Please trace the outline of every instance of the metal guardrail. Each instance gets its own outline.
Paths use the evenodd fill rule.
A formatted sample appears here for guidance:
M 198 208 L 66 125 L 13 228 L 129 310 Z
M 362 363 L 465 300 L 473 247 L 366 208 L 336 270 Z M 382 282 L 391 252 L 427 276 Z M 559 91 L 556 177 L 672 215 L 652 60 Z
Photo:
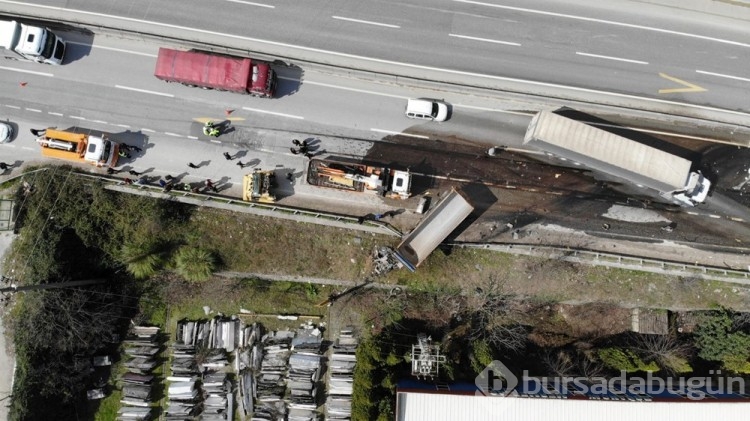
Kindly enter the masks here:
M 513 254 L 541 257 L 562 260 L 575 263 L 643 271 L 676 276 L 688 276 L 703 279 L 750 285 L 750 271 L 744 271 L 701 265 L 667 261 L 580 249 L 535 245 L 513 244 L 460 243 L 454 242 L 445 244 L 456 247 L 481 249 Z M 367 220 L 360 225 L 356 217 L 273 204 L 247 202 L 237 199 L 178 190 L 164 192 L 161 187 L 152 185 L 126 185 L 120 180 L 92 174 L 78 174 L 85 177 L 109 183 L 106 189 L 191 204 L 243 212 L 297 221 L 372 232 L 392 236 L 401 237 L 402 233 L 386 223 Z
M 449 245 L 462 248 L 472 248 L 489 250 L 507 253 L 556 259 L 576 263 L 642 271 L 669 275 L 694 277 L 707 280 L 713 280 L 750 285 L 750 272 L 702 265 L 681 263 L 594 251 L 550 246 L 543 246 L 519 244 L 486 244 L 464 243 L 450 243 Z
M 95 175 L 82 174 L 83 176 L 108 182 L 107 189 L 196 205 L 244 212 L 258 215 L 271 216 L 278 218 L 303 222 L 367 231 L 392 236 L 399 237 L 403 234 L 388 224 L 368 220 L 360 224 L 357 217 L 275 204 L 270 204 L 244 201 L 238 199 L 200 193 L 195 193 L 187 191 L 173 190 L 166 192 L 161 187 L 152 185 L 126 185 L 121 181 Z

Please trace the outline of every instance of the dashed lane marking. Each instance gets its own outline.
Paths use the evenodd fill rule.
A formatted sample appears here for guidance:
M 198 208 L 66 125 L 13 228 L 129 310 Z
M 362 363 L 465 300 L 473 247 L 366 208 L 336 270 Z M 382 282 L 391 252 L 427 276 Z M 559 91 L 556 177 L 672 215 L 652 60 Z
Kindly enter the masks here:
M 115 85 L 116 88 L 126 90 L 137 92 L 150 94 L 155 95 L 168 97 L 172 98 L 175 96 L 172 94 L 148 90 L 137 88 L 120 85 Z
M 370 130 L 374 132 L 384 133 L 388 134 L 406 136 L 415 138 L 426 139 L 430 139 L 430 137 L 428 136 L 411 134 L 395 131 L 386 130 L 382 129 L 371 128 Z
M 276 115 L 276 116 L 292 118 L 297 119 L 304 120 L 304 117 L 300 116 L 282 113 L 264 110 L 246 107 L 243 107 L 244 110 L 261 113 L 265 114 Z
M 332 16 L 333 19 L 341 20 L 346 21 L 357 23 L 369 24 L 370 25 L 386 27 L 398 29 L 401 27 L 397 25 L 395 25 L 389 24 L 371 21 L 349 18 L 338 16 Z
M 247 5 L 254 6 L 269 8 L 275 8 L 275 6 L 267 4 L 258 3 L 245 1 L 239 0 L 226 0 L 229 2 L 243 4 Z
M 696 70 L 697 73 L 707 75 L 737 80 L 748 82 L 750 82 L 750 78 L 741 77 L 711 72 L 706 71 Z
M 471 40 L 499 44 L 511 46 L 521 46 L 520 43 L 505 41 L 491 39 L 485 38 L 476 37 L 464 35 L 454 34 L 450 33 L 449 36 L 452 37 Z
M 34 75 L 50 77 L 54 77 L 54 74 L 42 72 L 20 69 L 8 67 L 0 66 L 0 69 L 22 73 L 32 74 Z
M 156 58 L 158 56 L 155 54 L 147 53 L 129 50 L 111 47 L 108 47 L 94 44 L 77 42 L 73 41 L 67 41 L 68 44 L 72 44 L 86 46 L 90 46 L 94 48 L 113 51 L 126 53 L 129 54 L 137 55 Z
M 618 61 L 637 64 L 642 64 L 646 65 L 649 64 L 648 62 L 637 60 L 622 58 L 610 56 L 601 55 L 585 53 L 581 52 L 577 52 L 574 54 L 588 57 L 597 58 L 608 60 Z

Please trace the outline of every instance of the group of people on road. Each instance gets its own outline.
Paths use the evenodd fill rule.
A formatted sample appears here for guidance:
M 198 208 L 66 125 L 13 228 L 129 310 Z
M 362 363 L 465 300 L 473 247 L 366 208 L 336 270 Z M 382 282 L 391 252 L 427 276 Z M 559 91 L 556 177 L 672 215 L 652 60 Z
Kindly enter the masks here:
M 296 147 L 291 147 L 290 152 L 295 155 L 302 154 L 307 158 L 310 159 L 314 156 L 309 150 L 309 145 L 307 140 L 300 141 L 297 139 L 293 139 L 292 142 Z
M 209 179 L 204 181 L 202 186 L 194 186 L 188 183 L 175 184 L 175 179 L 170 175 L 166 175 L 163 179 L 159 179 L 158 183 L 164 192 L 168 192 L 175 188 L 196 193 L 203 191 L 219 192 L 215 184 Z M 293 138 L 292 142 L 295 147 L 289 148 L 294 155 L 302 154 L 309 158 L 314 156 L 309 149 L 310 146 L 307 140 L 301 141 Z M 140 178 L 135 180 L 128 178 L 123 179 L 123 183 L 127 185 L 146 185 L 150 182 L 149 178 L 134 170 L 128 170 L 129 175 Z M 215 125 L 212 121 L 207 121 L 203 128 L 204 134 L 208 136 L 217 137 L 221 134 L 219 127 Z M 130 158 L 129 152 L 133 151 L 137 152 L 141 152 L 142 148 L 122 143 L 120 146 L 120 156 Z M 233 160 L 238 157 L 227 152 L 223 152 L 223 157 L 227 160 Z M 121 171 L 114 168 L 107 168 L 107 174 L 111 175 L 119 173 Z M 203 164 L 196 165 L 192 162 L 188 162 L 188 167 L 195 169 L 201 168 Z M 245 162 L 239 161 L 235 164 L 242 168 L 252 164 Z M 293 183 L 294 180 L 294 174 L 290 172 L 286 178 Z M 0 169 L 4 169 L 3 167 L 4 163 L 0 163 Z

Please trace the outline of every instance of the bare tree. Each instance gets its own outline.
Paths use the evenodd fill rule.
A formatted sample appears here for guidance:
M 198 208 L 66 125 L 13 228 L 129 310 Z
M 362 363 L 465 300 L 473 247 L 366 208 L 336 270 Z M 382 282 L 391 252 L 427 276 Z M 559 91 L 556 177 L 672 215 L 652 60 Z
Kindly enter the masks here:
M 738 331 L 743 330 L 750 327 L 750 312 L 734 312 L 732 316 L 732 331 Z
M 562 377 L 571 375 L 574 367 L 575 366 L 572 358 L 565 351 L 561 350 L 556 352 L 548 349 L 542 355 L 542 361 L 550 373 L 551 373 L 558 377 Z
M 634 343 L 630 348 L 643 356 L 647 360 L 654 361 L 663 369 L 671 373 L 679 372 L 681 364 L 686 360 L 690 353 L 691 349 L 689 345 L 681 342 L 673 335 L 662 335 L 634 334 Z
M 596 378 L 600 378 L 604 375 L 604 371 L 603 367 L 600 362 L 596 360 L 591 358 L 586 352 L 581 352 L 577 361 L 577 367 L 580 375 L 591 381 L 591 380 Z
M 528 333 L 526 327 L 518 322 L 519 313 L 513 304 L 512 295 L 503 293 L 502 282 L 491 276 L 484 288 L 478 288 L 470 298 L 466 316 L 470 321 L 471 327 L 468 336 L 470 340 L 484 339 L 496 348 L 512 351 L 519 351 L 526 346 Z

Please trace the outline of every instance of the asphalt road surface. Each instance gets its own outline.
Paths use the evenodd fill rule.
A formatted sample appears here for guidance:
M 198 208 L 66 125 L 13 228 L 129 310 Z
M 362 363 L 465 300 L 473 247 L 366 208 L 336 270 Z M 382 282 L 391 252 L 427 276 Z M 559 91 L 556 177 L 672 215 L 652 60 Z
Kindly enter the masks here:
M 370 67 L 384 66 L 394 74 L 443 74 L 436 79 L 451 77 L 462 79 L 478 78 L 490 81 L 521 85 L 527 91 L 566 90 L 569 94 L 606 94 L 610 100 L 632 100 L 678 106 L 689 104 L 690 114 L 699 115 L 709 111 L 728 110 L 739 118 L 750 110 L 744 94 L 750 79 L 746 64 L 750 55 L 747 22 L 711 14 L 698 14 L 629 1 L 583 2 L 431 0 L 350 2 L 346 0 L 302 2 L 283 1 L 253 2 L 226 0 L 213 2 L 191 1 L 128 2 L 89 0 L 42 0 L 27 4 L 2 0 L 7 9 L 51 16 L 64 12 L 70 19 L 94 24 L 111 20 L 119 27 L 139 25 L 160 33 L 181 32 L 184 39 L 204 39 L 219 35 L 239 41 L 242 48 L 286 56 L 315 54 L 327 62 L 346 65 L 356 61 L 368 62 Z

